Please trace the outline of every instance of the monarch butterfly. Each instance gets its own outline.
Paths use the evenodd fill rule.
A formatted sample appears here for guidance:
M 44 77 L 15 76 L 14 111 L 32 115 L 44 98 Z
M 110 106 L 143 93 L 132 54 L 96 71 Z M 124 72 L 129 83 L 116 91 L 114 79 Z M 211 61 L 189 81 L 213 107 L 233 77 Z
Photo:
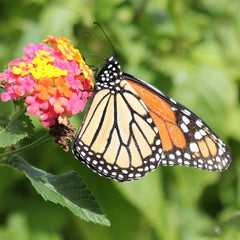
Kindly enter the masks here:
M 204 122 L 188 109 L 149 84 L 140 79 L 121 71 L 121 68 L 116 57 L 112 56 L 106 60 L 105 65 L 97 75 L 92 99 L 79 129 L 74 140 L 72 149 L 74 156 L 78 159 L 83 161 L 92 170 L 102 176 L 111 178 L 117 181 L 129 181 L 138 179 L 142 177 L 159 166 L 170 166 L 179 165 L 190 166 L 211 171 L 222 171 L 227 169 L 231 160 L 231 156 L 229 150 L 223 142 Z

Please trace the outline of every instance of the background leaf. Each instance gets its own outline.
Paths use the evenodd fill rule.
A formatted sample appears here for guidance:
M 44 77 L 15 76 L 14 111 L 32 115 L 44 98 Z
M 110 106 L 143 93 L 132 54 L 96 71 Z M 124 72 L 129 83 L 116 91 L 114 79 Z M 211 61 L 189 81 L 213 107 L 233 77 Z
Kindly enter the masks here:
M 75 171 L 56 176 L 45 172 L 39 169 L 33 167 L 20 157 L 16 155 L 7 160 L 6 162 L 23 171 L 24 173 L 29 179 L 36 190 L 46 201 L 48 200 L 62 205 L 70 210 L 76 215 L 82 219 L 96 223 L 108 226 L 111 225 L 103 213 L 100 208 L 95 199 L 81 179 Z

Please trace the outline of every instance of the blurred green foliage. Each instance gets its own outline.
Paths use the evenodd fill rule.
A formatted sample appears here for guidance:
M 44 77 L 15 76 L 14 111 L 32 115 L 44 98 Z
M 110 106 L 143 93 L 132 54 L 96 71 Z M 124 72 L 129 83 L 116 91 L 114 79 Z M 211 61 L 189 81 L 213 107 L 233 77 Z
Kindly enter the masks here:
M 38 43 L 50 35 L 66 37 L 72 40 L 73 45 L 79 48 L 89 64 L 99 64 L 102 60 L 88 55 L 93 54 L 109 58 L 110 53 L 97 41 L 81 30 L 89 30 L 108 46 L 107 41 L 97 26 L 92 24 L 94 20 L 102 24 L 118 53 L 120 62 L 124 71 L 143 79 L 185 105 L 206 121 L 226 142 L 232 154 L 232 162 L 229 169 L 222 173 L 213 173 L 185 167 L 162 167 L 136 182 L 119 183 L 100 177 L 74 158 L 71 153 L 65 153 L 52 142 L 45 143 L 32 150 L 26 151 L 22 155 L 31 164 L 54 174 L 61 174 L 71 170 L 77 170 L 94 195 L 111 222 L 111 227 L 105 227 L 81 221 L 73 214 L 60 206 L 43 200 L 33 189 L 24 175 L 16 170 L 5 167 L 0 167 L 0 239 L 49 240 L 101 239 L 174 240 L 196 240 L 209 239 L 215 227 L 227 221 L 219 234 L 212 235 L 212 239 L 240 239 L 240 216 L 228 221 L 240 208 L 240 110 L 239 106 L 240 62 L 240 16 L 239 12 L 240 2 L 236 0 L 190 0 L 186 1 L 180 0 L 100 0 L 30 0 L 8 1 L 0 0 L 0 69 L 5 70 L 9 61 L 22 56 L 22 48 L 29 43 Z M 35 129 L 35 139 L 42 135 L 44 131 L 37 118 L 33 118 Z M 0 103 L 1 113 L 10 114 L 12 103 Z M 80 125 L 83 114 L 73 118 L 72 123 Z

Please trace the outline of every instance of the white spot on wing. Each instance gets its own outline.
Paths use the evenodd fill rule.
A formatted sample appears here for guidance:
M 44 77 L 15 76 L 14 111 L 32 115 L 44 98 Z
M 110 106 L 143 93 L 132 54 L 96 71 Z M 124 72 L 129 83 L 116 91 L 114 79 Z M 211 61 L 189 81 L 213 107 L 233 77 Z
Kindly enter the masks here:
M 201 128 L 203 125 L 202 121 L 198 119 L 196 122 L 196 125 Z
M 183 123 L 181 123 L 180 126 L 183 131 L 183 132 L 187 133 L 189 130 L 187 126 Z
M 202 139 L 202 135 L 197 131 L 198 132 L 195 132 L 194 136 L 196 140 L 198 140 Z
M 189 118 L 188 118 L 185 116 L 183 116 L 182 119 L 185 124 L 188 125 L 190 122 Z
M 148 118 L 147 121 L 148 123 L 152 123 L 153 122 L 152 118 Z
M 211 159 L 207 161 L 208 164 L 213 165 L 213 161 Z
M 220 156 L 223 154 L 223 150 L 221 149 L 220 150 L 219 148 L 218 153 Z
M 191 158 L 190 154 L 189 153 L 185 153 L 184 156 L 185 158 L 190 160 Z
M 177 160 L 179 164 L 182 164 L 183 160 L 180 158 Z
M 202 129 L 199 130 L 199 131 L 202 136 L 204 136 L 208 134 Z
M 190 143 L 190 150 L 193 152 L 199 152 L 199 150 L 198 145 L 194 142 L 192 143 Z

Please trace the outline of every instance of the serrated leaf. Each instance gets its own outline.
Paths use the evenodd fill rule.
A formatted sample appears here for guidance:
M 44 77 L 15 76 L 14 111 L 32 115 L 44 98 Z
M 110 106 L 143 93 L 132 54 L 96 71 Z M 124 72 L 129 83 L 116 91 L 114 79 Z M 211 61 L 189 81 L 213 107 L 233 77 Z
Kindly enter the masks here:
M 67 208 L 80 218 L 88 222 L 92 222 L 103 225 L 107 226 L 111 225 L 109 221 L 103 213 L 91 192 L 87 188 L 81 177 L 74 171 L 59 175 L 54 175 L 32 166 L 19 156 L 15 155 L 7 160 L 6 163 L 10 164 L 19 169 L 23 171 L 27 178 L 29 179 L 36 190 L 44 199 L 52 202 L 57 203 Z
M 16 118 L 12 120 L 8 119 L 2 114 L 0 114 L 0 124 L 1 128 L 0 133 L 0 147 L 4 148 L 5 147 L 14 144 L 22 139 L 26 137 L 30 137 L 33 135 L 33 131 L 34 127 L 29 117 L 24 114 L 22 114 Z

